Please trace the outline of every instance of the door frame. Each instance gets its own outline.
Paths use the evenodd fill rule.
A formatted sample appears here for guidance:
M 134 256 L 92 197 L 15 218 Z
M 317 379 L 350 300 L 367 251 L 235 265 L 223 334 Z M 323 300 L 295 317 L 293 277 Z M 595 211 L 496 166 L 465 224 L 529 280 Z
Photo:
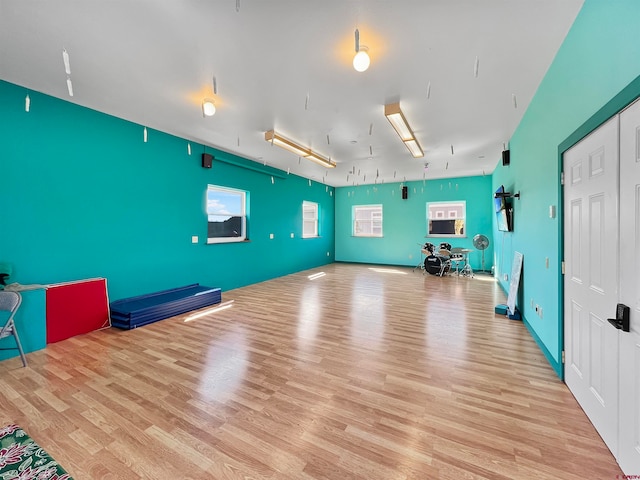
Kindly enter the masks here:
M 557 178 L 560 179 L 563 171 L 563 154 L 603 124 L 640 98 L 640 76 L 638 76 L 580 126 L 563 141 L 558 145 L 557 168 Z M 564 275 L 561 268 L 558 269 L 559 283 L 558 316 L 559 320 L 558 325 L 559 350 L 558 354 L 559 364 L 556 370 L 563 382 L 565 379 L 565 366 L 563 356 L 565 348 L 564 329 L 565 325 L 564 310 L 565 295 L 564 286 Z M 564 260 L 564 245 L 565 241 L 564 220 L 564 196 L 563 185 L 558 181 L 558 219 L 559 225 L 558 248 L 559 266 Z

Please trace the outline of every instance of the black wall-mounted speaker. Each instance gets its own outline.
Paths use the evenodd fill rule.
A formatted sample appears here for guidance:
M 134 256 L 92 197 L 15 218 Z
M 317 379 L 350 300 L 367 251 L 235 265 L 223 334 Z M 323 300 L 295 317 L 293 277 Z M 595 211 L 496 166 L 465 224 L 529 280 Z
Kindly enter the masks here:
M 505 150 L 503 151 L 502 152 L 502 165 L 505 166 L 509 166 L 510 164 L 510 150 Z
M 212 168 L 212 162 L 214 157 L 210 154 L 204 153 L 202 155 L 202 167 L 205 168 Z
M 403 186 L 401 191 L 402 193 L 402 199 L 406 199 L 405 200 L 408 198 L 408 188 L 407 186 Z

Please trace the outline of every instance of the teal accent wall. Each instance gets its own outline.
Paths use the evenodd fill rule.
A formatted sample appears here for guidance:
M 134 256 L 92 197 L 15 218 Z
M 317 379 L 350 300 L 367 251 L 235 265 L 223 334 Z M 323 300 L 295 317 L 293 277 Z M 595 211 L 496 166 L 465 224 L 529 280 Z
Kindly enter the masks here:
M 640 68 L 640 46 L 638 28 L 640 21 L 640 3 L 636 0 L 586 0 L 574 23 L 537 91 L 522 120 L 510 141 L 511 165 L 507 167 L 497 166 L 493 176 L 493 187 L 504 184 L 507 188 L 520 191 L 523 197 L 515 203 L 515 231 L 503 243 L 497 240 L 495 252 L 499 274 L 510 271 L 514 250 L 524 254 L 522 290 L 519 306 L 533 335 L 559 376 L 563 376 L 561 357 L 563 345 L 562 278 L 560 266 L 562 258 L 562 194 L 560 184 L 561 152 L 616 111 L 612 106 L 619 109 L 638 95 Z M 543 308 L 543 319 L 539 317 L 531 306 L 531 300 Z M 549 205 L 555 205 L 558 213 L 554 219 L 549 218 Z M 545 258 L 549 258 L 549 269 L 545 265 Z M 502 287 L 508 289 L 505 281 Z
M 148 142 L 144 143 L 142 126 L 0 81 L 0 182 L 2 201 L 0 212 L 0 260 L 13 264 L 12 282 L 47 284 L 96 277 L 107 277 L 110 300 L 195 283 L 219 287 L 224 291 L 328 263 L 334 262 L 334 189 L 278 170 L 279 176 L 272 176 L 243 166 L 262 167 L 256 163 L 206 146 L 206 152 L 223 161 L 214 160 L 212 169 L 201 168 L 202 145 L 191 143 L 192 155 L 187 154 L 187 140 L 148 128 Z M 246 190 L 249 194 L 248 242 L 206 245 L 207 217 L 205 211 L 205 196 L 208 183 Z M 321 238 L 302 239 L 302 200 L 319 203 Z M 31 98 L 30 112 L 24 112 L 26 94 Z M 190 243 L 193 235 L 199 236 L 199 244 Z
M 403 201 L 401 193 L 401 183 L 336 188 L 336 261 L 393 265 L 414 266 L 419 262 L 421 245 L 428 241 L 437 245 L 444 241 L 455 247 L 474 249 L 470 256 L 470 263 L 473 269 L 481 269 L 481 253 L 472 246 L 472 237 L 478 233 L 486 235 L 490 241 L 490 246 L 485 251 L 485 270 L 489 271 L 492 265 L 493 257 L 492 224 L 493 214 L 492 181 L 491 176 L 479 176 L 459 178 L 406 182 L 408 189 L 408 198 Z M 468 235 L 464 238 L 426 237 L 427 227 L 426 203 L 441 201 L 466 201 L 466 223 Z M 352 236 L 352 217 L 353 205 L 381 204 L 383 208 L 383 238 Z

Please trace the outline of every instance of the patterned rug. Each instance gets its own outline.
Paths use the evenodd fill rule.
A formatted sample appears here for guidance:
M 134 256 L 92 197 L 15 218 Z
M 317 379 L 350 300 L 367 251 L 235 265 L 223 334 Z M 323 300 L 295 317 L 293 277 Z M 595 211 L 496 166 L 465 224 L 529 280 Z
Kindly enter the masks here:
M 8 425 L 0 428 L 0 480 L 73 480 L 59 464 L 43 449 L 37 444 L 17 425 Z

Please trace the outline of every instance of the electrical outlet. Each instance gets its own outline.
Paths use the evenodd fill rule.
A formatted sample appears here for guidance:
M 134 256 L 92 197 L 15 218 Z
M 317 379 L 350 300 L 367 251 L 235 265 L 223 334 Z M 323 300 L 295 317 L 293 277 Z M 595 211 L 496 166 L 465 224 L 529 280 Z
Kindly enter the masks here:
M 290 236 L 292 238 L 294 238 L 294 233 L 291 233 Z
M 198 236 L 192 236 L 191 238 L 192 244 L 197 244 L 199 240 Z
M 328 258 L 330 256 L 330 252 L 328 250 L 326 255 L 327 255 Z
M 274 239 L 274 234 L 272 233 L 270 233 L 269 237 L 270 239 Z

